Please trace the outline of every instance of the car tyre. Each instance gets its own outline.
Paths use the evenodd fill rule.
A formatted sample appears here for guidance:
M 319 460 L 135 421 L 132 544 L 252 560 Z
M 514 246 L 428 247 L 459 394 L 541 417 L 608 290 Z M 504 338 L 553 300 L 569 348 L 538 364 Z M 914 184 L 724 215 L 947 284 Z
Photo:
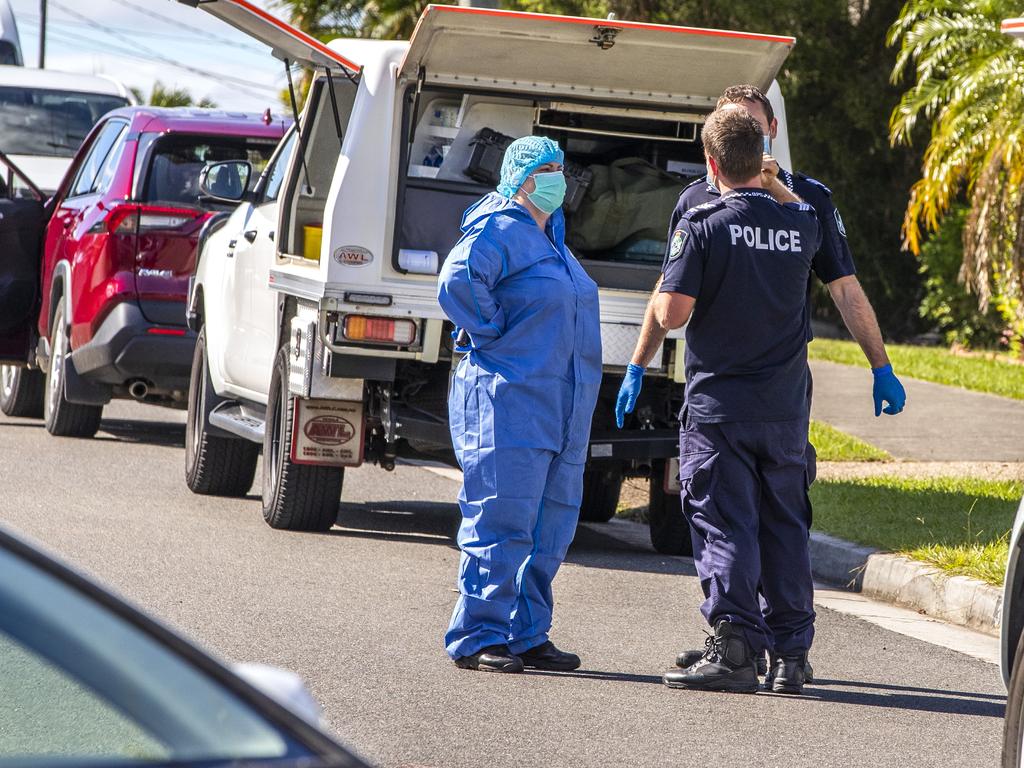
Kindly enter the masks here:
M 2 365 L 0 369 L 0 409 L 6 416 L 29 418 L 42 418 L 44 406 L 45 376 L 42 371 L 11 365 Z
M 649 504 L 648 512 L 651 542 L 656 552 L 669 555 L 692 555 L 692 544 L 689 525 L 682 511 L 681 499 L 679 495 L 666 493 L 664 489 L 665 460 L 653 461 L 650 481 Z
M 244 439 L 210 435 L 209 411 L 216 398 L 209 372 L 205 343 L 206 330 L 204 326 L 198 334 L 193 359 L 188 398 L 188 413 L 186 425 L 185 464 L 185 478 L 189 489 L 196 494 L 233 497 L 244 496 L 252 486 L 259 457 L 259 445 Z
M 287 347 L 282 347 L 276 358 L 268 396 L 263 453 L 262 485 L 263 513 L 266 521 L 272 528 L 300 531 L 328 531 L 336 521 L 344 474 L 344 468 L 298 464 L 291 461 L 289 436 L 291 435 L 294 412 L 294 403 L 287 386 L 290 365 Z
M 103 406 L 89 405 L 70 402 L 66 399 L 64 381 L 65 368 L 70 351 L 65 314 L 65 303 L 62 298 L 57 305 L 51 325 L 50 356 L 45 377 L 44 418 L 47 431 L 54 436 L 89 438 L 95 435 L 99 428 L 102 416 Z
M 1004 723 L 1002 757 L 1001 765 L 1005 768 L 1018 768 L 1024 759 L 1024 654 L 1024 632 L 1017 642 L 1008 690 Z
M 588 522 L 607 522 L 615 516 L 618 506 L 623 479 L 621 468 L 617 466 L 586 469 L 583 474 L 583 492 L 580 513 L 580 520 Z

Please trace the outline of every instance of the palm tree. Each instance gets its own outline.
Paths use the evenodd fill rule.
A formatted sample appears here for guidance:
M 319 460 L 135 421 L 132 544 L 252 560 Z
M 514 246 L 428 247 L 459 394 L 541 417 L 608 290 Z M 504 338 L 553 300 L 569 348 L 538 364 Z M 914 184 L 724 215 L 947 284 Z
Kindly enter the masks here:
M 139 104 L 147 104 L 152 106 L 169 107 L 198 106 L 204 108 L 214 108 L 217 104 L 207 97 L 202 97 L 197 104 L 187 89 L 179 87 L 169 87 L 160 82 L 156 81 L 148 98 L 145 97 L 141 89 L 134 87 L 130 88 Z
M 890 141 L 909 145 L 920 117 L 932 122 L 929 142 L 924 154 L 921 177 L 912 187 L 903 225 L 904 246 L 918 254 L 925 232 L 935 232 L 954 202 L 965 199 L 970 207 L 963 235 L 963 261 L 959 277 L 976 296 L 983 311 L 992 301 L 1008 325 L 1018 354 L 1024 337 L 1024 151 L 1024 50 L 1000 32 L 1001 19 L 1019 14 L 1019 3 L 1008 0 L 909 0 L 889 32 L 889 45 L 900 44 L 892 81 L 898 82 L 912 66 L 916 79 L 890 116 Z
M 364 6 L 365 14 L 361 28 L 361 36 L 379 39 L 409 39 L 422 12 L 432 0 L 368 0 Z

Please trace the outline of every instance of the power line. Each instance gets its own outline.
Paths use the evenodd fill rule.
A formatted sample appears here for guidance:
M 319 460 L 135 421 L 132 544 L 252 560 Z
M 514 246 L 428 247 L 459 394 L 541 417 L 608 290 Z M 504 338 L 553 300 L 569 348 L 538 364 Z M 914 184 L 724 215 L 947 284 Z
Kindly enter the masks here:
M 266 51 L 250 44 L 233 40 L 180 21 L 171 17 L 135 3 L 130 0 L 112 0 L 116 3 L 148 17 L 166 22 L 178 27 L 184 27 L 192 31 L 196 34 L 221 43 L 233 45 L 262 53 Z
M 84 42 L 91 43 L 98 47 L 90 49 L 96 52 L 110 53 L 138 61 L 151 63 L 153 59 L 139 55 L 136 51 L 104 41 L 100 41 L 79 35 L 72 35 L 63 31 L 52 30 L 47 35 L 60 42 L 70 45 L 80 44 Z M 255 98 L 266 99 L 269 93 L 276 92 L 276 87 L 268 85 L 253 87 L 234 83 L 234 87 L 249 94 Z M 206 72 L 202 74 L 204 78 L 217 81 L 225 80 L 228 76 Z M 176 63 L 171 66 L 192 71 L 192 69 Z M 256 87 L 264 90 L 255 90 Z
M 117 32 L 174 40 L 197 42 L 194 36 L 157 31 L 141 30 L 105 25 L 105 29 Z M 54 26 L 61 26 L 79 28 L 91 26 L 83 22 L 63 19 L 57 19 L 47 18 L 47 25 L 48 29 Z M 220 44 L 233 46 L 255 55 L 266 56 L 268 51 L 241 43 L 225 40 Z M 40 17 L 31 15 L 21 15 L 18 22 L 27 21 L 38 26 L 40 22 Z
M 222 74 L 215 74 L 205 70 L 185 64 L 166 56 L 158 51 L 143 45 L 122 34 L 110 30 L 86 16 L 64 5 L 56 0 L 48 0 L 53 6 L 78 19 L 102 33 L 119 40 L 128 45 L 134 50 L 147 54 L 150 59 L 189 71 L 200 76 L 229 83 L 242 87 L 267 88 L 266 84 Z

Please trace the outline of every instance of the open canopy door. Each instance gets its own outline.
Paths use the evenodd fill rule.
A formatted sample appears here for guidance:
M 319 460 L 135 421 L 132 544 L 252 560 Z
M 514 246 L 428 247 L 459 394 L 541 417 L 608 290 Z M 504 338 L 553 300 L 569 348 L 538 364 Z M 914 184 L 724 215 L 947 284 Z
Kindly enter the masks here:
M 766 91 L 795 42 L 794 38 L 739 32 L 449 6 L 431 5 L 425 10 L 415 30 L 401 71 L 404 77 L 430 83 L 533 91 L 540 97 L 550 94 L 704 106 L 713 105 L 726 86 L 749 82 Z
M 198 7 L 245 33 L 256 40 L 270 47 L 275 57 L 315 68 L 344 69 L 356 74 L 360 68 L 355 62 L 350 61 L 321 42 L 269 13 L 248 0 L 178 0 L 183 4 L 193 7 Z
M 1024 18 L 1010 18 L 1002 21 L 1001 26 L 1002 33 L 1009 35 L 1015 38 L 1018 44 L 1024 44 Z

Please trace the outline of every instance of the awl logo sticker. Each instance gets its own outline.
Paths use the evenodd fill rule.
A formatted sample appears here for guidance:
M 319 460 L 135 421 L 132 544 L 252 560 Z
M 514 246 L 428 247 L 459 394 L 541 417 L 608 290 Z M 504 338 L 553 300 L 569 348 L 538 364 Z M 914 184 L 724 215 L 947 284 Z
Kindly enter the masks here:
M 337 416 L 321 415 L 313 418 L 306 423 L 303 430 L 306 437 L 313 442 L 320 445 L 335 446 L 342 445 L 350 441 L 355 434 L 355 427 L 345 419 Z
M 363 266 L 372 263 L 374 257 L 370 251 L 359 247 L 345 246 L 335 250 L 333 256 L 335 262 L 345 266 Z

